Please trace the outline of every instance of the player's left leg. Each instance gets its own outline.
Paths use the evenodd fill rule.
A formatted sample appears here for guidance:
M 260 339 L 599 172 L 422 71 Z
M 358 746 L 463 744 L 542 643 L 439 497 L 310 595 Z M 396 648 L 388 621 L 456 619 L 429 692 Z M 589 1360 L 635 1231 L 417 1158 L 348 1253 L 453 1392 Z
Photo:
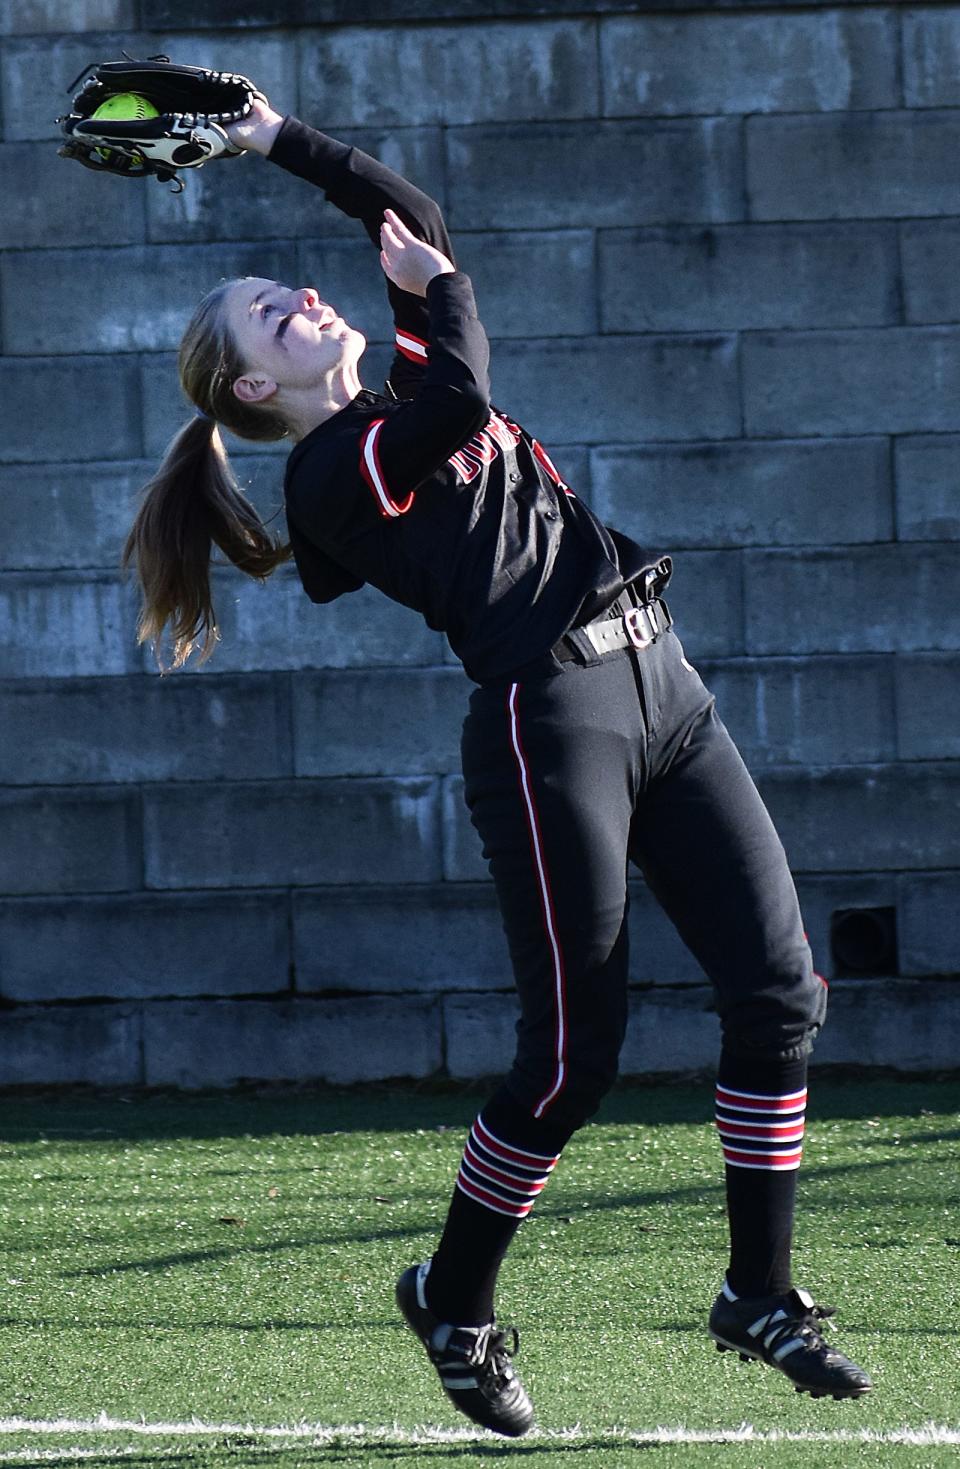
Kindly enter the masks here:
M 639 664 L 648 702 L 663 713 L 650 761 L 650 780 L 631 833 L 631 857 L 643 870 L 649 886 L 714 984 L 723 1035 L 716 1094 L 716 1117 L 724 1154 L 731 1247 L 729 1270 L 709 1325 L 717 1343 L 780 1368 L 800 1390 L 858 1397 L 871 1386 L 867 1374 L 825 1344 L 819 1329 L 819 1310 L 807 1294 L 792 1288 L 791 1251 L 797 1176 L 802 1151 L 808 1054 L 826 1015 L 826 986 L 814 969 L 787 860 L 773 823 L 739 754 L 712 705 L 686 724 L 670 722 L 676 685 L 696 676 L 687 666 L 675 637 L 641 655 Z

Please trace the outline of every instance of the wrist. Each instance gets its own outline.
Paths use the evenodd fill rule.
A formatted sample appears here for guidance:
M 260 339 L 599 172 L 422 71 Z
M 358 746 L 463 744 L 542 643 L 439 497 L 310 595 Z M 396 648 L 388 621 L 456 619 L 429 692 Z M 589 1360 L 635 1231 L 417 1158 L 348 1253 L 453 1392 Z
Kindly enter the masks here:
M 259 153 L 266 157 L 270 152 L 284 121 L 284 116 L 270 109 L 263 113 L 250 133 L 246 146 L 250 149 Z

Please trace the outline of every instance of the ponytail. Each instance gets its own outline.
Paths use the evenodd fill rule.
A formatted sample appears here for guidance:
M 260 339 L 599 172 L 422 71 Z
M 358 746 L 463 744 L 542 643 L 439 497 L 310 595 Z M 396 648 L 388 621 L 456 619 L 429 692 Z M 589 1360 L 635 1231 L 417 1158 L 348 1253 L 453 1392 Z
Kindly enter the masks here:
M 181 385 L 193 403 L 205 405 L 176 433 L 154 475 L 143 488 L 143 497 L 123 550 L 121 567 L 135 566 L 144 599 L 138 622 L 138 643 L 152 642 L 161 671 L 180 668 L 197 648 L 201 664 L 210 656 L 219 638 L 210 585 L 210 558 L 214 544 L 240 570 L 261 581 L 292 555 L 289 545 L 274 539 L 241 489 L 231 467 L 218 423 L 247 439 L 278 440 L 289 431 L 273 409 L 242 404 L 232 392 L 232 383 L 244 370 L 226 327 L 223 301 L 231 282 L 205 296 L 184 334 L 178 356 Z M 168 626 L 172 642 L 172 663 L 165 669 L 161 652 L 163 635 Z
M 236 567 L 261 581 L 292 555 L 289 546 L 275 541 L 236 482 L 216 423 L 196 416 L 176 434 L 155 474 L 144 488 L 143 499 L 123 549 L 122 566 L 136 564 L 144 600 L 138 623 L 138 642 L 151 642 L 162 670 L 161 641 L 168 623 L 173 643 L 172 669 L 180 668 L 198 646 L 201 664 L 210 656 L 219 638 L 210 585 L 210 557 L 214 543 Z

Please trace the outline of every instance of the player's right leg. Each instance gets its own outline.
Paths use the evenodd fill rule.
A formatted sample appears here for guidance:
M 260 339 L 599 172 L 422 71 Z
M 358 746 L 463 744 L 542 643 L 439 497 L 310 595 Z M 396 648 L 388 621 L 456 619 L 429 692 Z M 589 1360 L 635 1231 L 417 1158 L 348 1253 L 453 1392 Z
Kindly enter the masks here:
M 516 1375 L 494 1323 L 494 1290 L 500 1265 L 523 1218 L 529 1213 L 572 1133 L 593 1113 L 614 1079 L 626 1021 L 626 853 L 642 730 L 642 713 L 629 657 L 621 655 L 548 678 L 475 690 L 463 734 L 465 794 L 494 879 L 521 1005 L 516 1056 L 504 1083 L 480 1112 L 467 1141 L 442 1237 L 429 1269 L 407 1271 L 397 1290 L 402 1311 L 425 1344 L 447 1392 L 462 1411 L 502 1433 L 517 1434 L 532 1422 L 532 1408 L 518 1396 Z M 464 1361 L 457 1372 L 451 1342 Z
M 519 1341 L 515 1328 L 500 1329 L 493 1318 L 482 1325 L 458 1325 L 437 1314 L 427 1303 L 425 1289 L 431 1262 L 408 1268 L 397 1282 L 396 1299 L 405 1320 L 423 1344 L 448 1397 L 457 1409 L 476 1423 L 507 1436 L 522 1436 L 533 1424 L 533 1408 L 511 1361 Z

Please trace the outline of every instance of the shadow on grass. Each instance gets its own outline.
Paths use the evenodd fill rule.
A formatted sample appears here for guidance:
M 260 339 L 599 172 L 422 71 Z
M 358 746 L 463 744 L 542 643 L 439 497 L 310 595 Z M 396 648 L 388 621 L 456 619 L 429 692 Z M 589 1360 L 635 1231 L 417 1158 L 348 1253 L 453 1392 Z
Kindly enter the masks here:
M 156 1469 L 157 1464 L 170 1465 L 190 1465 L 192 1469 L 202 1469 L 204 1461 L 188 1450 L 172 1454 L 164 1452 L 160 1457 L 151 1452 L 106 1452 L 92 1456 L 85 1451 L 82 1458 L 74 1456 L 70 1449 L 49 1449 L 45 1451 L 47 1462 L 65 1464 L 80 1463 L 87 1469 L 114 1469 L 118 1465 L 141 1466 L 141 1469 Z M 37 1464 L 44 1461 L 35 1456 L 16 1459 L 4 1457 L 3 1461 L 4 1469 L 37 1469 Z
M 489 1091 L 450 1086 L 423 1090 L 413 1086 L 371 1086 L 346 1089 L 335 1088 L 239 1090 L 204 1093 L 124 1092 L 69 1089 L 32 1095 L 23 1091 L 0 1092 L 0 1141 L 23 1142 L 40 1137 L 56 1141 L 85 1141 L 89 1142 L 246 1139 L 366 1131 L 375 1133 L 443 1127 L 468 1129 Z
M 428 1462 L 528 1460 L 538 1456 L 551 1461 L 560 1454 L 609 1453 L 612 1444 L 600 1436 L 566 1443 L 559 1441 L 484 1440 L 458 1443 L 362 1442 L 274 1444 L 247 1438 L 207 1440 L 181 1452 L 162 1449 L 103 1452 L 79 1461 L 91 1469 L 103 1469 L 120 1464 L 140 1469 L 161 1465 L 191 1465 L 193 1469 L 253 1469 L 266 1463 L 285 1469 L 300 1469 L 305 1466 L 392 1464 L 416 1466 Z M 35 1469 L 37 1458 L 25 1456 L 21 1459 L 4 1458 L 5 1469 Z M 633 1440 L 621 1446 L 633 1455 L 636 1451 L 663 1448 L 660 1443 Z M 74 1462 L 64 1449 L 63 1463 Z
M 955 1340 L 957 1335 L 956 1327 L 904 1327 L 890 1324 L 890 1318 L 885 1316 L 879 1325 L 875 1322 L 871 1324 L 858 1323 L 847 1318 L 842 1311 L 837 1313 L 836 1322 L 844 1334 L 876 1336 L 880 1331 L 885 1336 L 909 1336 L 939 1338 Z M 639 1313 L 636 1318 L 636 1326 L 639 1331 L 654 1331 L 661 1334 L 704 1336 L 703 1320 L 679 1321 L 670 1322 L 643 1318 Z
M 261 1257 L 346 1244 L 381 1244 L 387 1241 L 418 1238 L 424 1234 L 423 1223 L 409 1225 L 340 1230 L 257 1243 L 175 1252 L 149 1258 L 102 1263 L 60 1272 L 61 1279 L 76 1279 L 134 1272 L 160 1272 L 179 1267 L 221 1262 L 238 1258 Z M 713 1184 L 696 1183 L 663 1190 L 594 1193 L 555 1205 L 546 1204 L 537 1210 L 536 1222 L 542 1224 L 569 1219 L 572 1206 L 577 1208 L 577 1217 L 587 1219 L 593 1214 L 628 1209 L 640 1210 L 662 1205 L 705 1204 L 722 1201 L 724 1189 L 722 1177 Z M 804 1179 L 812 1184 L 893 1170 L 901 1170 L 910 1154 L 902 1152 L 893 1157 L 840 1164 L 805 1167 Z M 955 1140 L 955 1134 L 938 1132 L 910 1136 L 913 1149 L 922 1144 Z M 807 1212 L 834 1208 L 832 1201 L 821 1202 L 809 1197 L 805 1205 Z
M 55 1141 L 144 1141 L 255 1138 L 363 1131 L 377 1133 L 415 1130 L 468 1129 L 493 1086 L 431 1081 L 418 1085 L 385 1084 L 345 1089 L 325 1087 L 208 1093 L 106 1092 L 78 1089 L 32 1094 L 21 1090 L 0 1093 L 0 1141 L 23 1143 L 39 1137 Z M 957 1080 L 813 1077 L 810 1116 L 815 1120 L 891 1115 L 915 1116 L 926 1110 L 948 1115 L 957 1111 Z M 712 1079 L 671 1083 L 633 1080 L 622 1081 L 608 1097 L 592 1126 L 703 1123 L 710 1119 Z
M 911 1133 L 908 1139 L 909 1144 L 921 1143 L 925 1145 L 934 1143 L 951 1142 L 960 1140 L 960 1128 L 954 1130 L 935 1132 Z M 891 1138 L 882 1136 L 867 1136 L 859 1139 L 858 1146 L 863 1147 L 890 1146 Z
M 363 1334 L 372 1330 L 383 1330 L 406 1334 L 406 1328 L 396 1316 L 386 1318 L 358 1317 L 348 1322 L 343 1320 L 322 1322 L 279 1319 L 258 1321 L 208 1320 L 177 1321 L 168 1317 L 164 1319 L 120 1319 L 97 1316 L 85 1320 L 0 1316 L 0 1330 L 51 1330 L 61 1334 L 78 1335 L 106 1331 L 144 1331 L 154 1336 L 159 1332 L 182 1333 L 203 1333 L 225 1331 L 267 1335 L 286 1332 L 333 1333 L 345 1337 L 353 1333 Z M 844 1332 L 875 1335 L 880 1328 L 884 1336 L 956 1339 L 956 1327 L 899 1326 L 886 1315 L 881 1325 L 858 1323 L 847 1318 L 841 1310 L 837 1318 Z M 641 1301 L 634 1319 L 637 1331 L 663 1334 L 703 1336 L 702 1310 L 688 1320 L 669 1320 L 644 1315 Z
M 396 1316 L 388 1318 L 358 1318 L 350 1322 L 336 1321 L 319 1322 L 278 1319 L 265 1319 L 261 1321 L 205 1320 L 176 1321 L 172 1319 L 121 1319 L 98 1317 L 79 1321 L 73 1318 L 63 1321 L 50 1318 L 7 1317 L 0 1317 L 0 1329 L 53 1329 L 59 1332 L 79 1333 L 106 1330 L 127 1330 L 192 1332 L 235 1331 L 249 1334 L 287 1331 L 347 1333 L 386 1329 L 405 1330 Z
M 585 1451 L 611 1451 L 610 1441 L 599 1438 L 593 1441 L 584 1439 L 569 1443 L 536 1441 L 528 1443 L 516 1440 L 445 1444 L 439 1443 L 378 1443 L 368 1446 L 345 1444 L 336 1446 L 296 1447 L 259 1450 L 246 1458 L 240 1457 L 221 1458 L 221 1462 L 232 1466 L 252 1466 L 266 1461 L 290 1469 L 313 1465 L 404 1464 L 414 1466 L 428 1462 L 524 1460 L 538 1455 L 544 1459 L 567 1453 L 583 1455 Z M 631 1455 L 638 1450 L 660 1448 L 659 1444 L 631 1442 L 628 1447 Z

